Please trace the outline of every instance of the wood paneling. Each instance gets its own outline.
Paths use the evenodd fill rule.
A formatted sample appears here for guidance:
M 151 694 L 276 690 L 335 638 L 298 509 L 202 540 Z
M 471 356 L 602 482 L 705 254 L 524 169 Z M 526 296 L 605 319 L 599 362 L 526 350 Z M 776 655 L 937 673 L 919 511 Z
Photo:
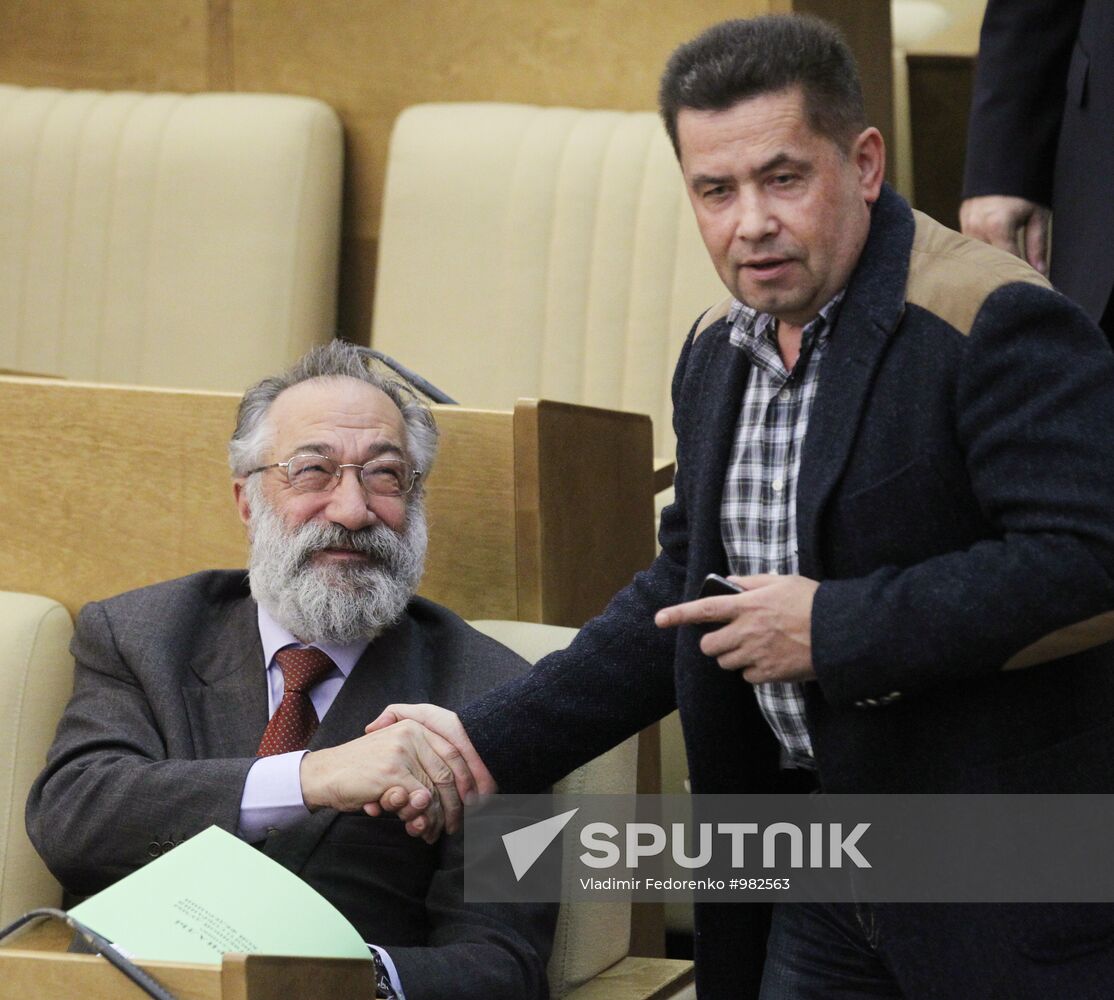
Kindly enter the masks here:
M 246 541 L 233 502 L 226 452 L 239 398 L 235 394 L 108 386 L 0 376 L 0 510 L 0 589 L 40 594 L 57 600 L 75 614 L 86 602 L 199 570 L 246 566 Z M 653 557 L 650 418 L 548 402 L 521 401 L 516 413 L 435 407 L 443 439 L 426 495 L 431 541 L 421 593 L 469 618 L 530 620 L 579 626 Z M 45 461 L 44 443 L 66 442 L 56 460 Z
M 692 962 L 673 959 L 665 960 L 630 957 L 621 961 L 567 996 L 564 1000 L 665 1000 L 678 995 L 683 988 L 694 981 L 694 972 Z
M 421 593 L 469 618 L 519 619 L 516 581 L 513 419 L 507 412 L 483 412 L 446 406 L 435 408 L 441 439 L 438 459 L 430 478 L 427 499 L 430 545 Z
M 515 448 L 518 479 L 519 618 L 578 628 L 601 611 L 613 594 L 630 582 L 634 572 L 649 566 L 654 556 L 652 421 L 646 416 L 548 401 L 520 401 L 515 411 Z
M 205 0 L 7 0 L 0 4 L 0 80 L 7 83 L 81 88 L 195 91 L 210 89 L 208 73 L 209 19 Z
M 884 0 L 794 0 L 792 7 L 796 12 L 813 14 L 839 25 L 855 55 L 860 74 L 869 122 L 879 128 L 889 144 L 893 130 L 893 78 L 891 44 L 890 1 Z
M 225 449 L 234 425 L 238 397 L 234 394 L 148 390 L 5 378 L 0 380 L 0 451 L 6 456 L 0 481 L 0 554 L 0 589 L 36 593 L 56 599 L 74 614 L 85 602 L 201 569 L 245 566 L 246 545 L 233 502 Z
M 948 227 L 959 229 L 958 212 L 962 191 L 967 125 L 973 87 L 975 60 L 972 56 L 911 55 L 907 57 L 908 70 L 914 205 Z

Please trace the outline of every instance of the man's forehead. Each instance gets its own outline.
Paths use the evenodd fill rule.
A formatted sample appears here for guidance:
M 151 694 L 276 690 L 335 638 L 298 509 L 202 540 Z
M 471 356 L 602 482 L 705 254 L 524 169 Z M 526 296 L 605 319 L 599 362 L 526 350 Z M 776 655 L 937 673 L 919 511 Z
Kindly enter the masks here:
M 304 438 L 315 441 L 322 434 L 379 431 L 403 439 L 405 426 L 401 412 L 395 403 L 381 390 L 358 379 L 343 376 L 312 379 L 286 389 L 273 401 L 268 416 L 277 439 Z
M 748 153 L 791 137 L 797 141 L 810 144 L 815 140 L 830 141 L 812 129 L 805 106 L 803 92 L 798 85 L 785 89 L 748 96 L 723 109 L 706 109 L 680 108 L 677 119 L 678 139 L 682 163 L 718 149 L 729 149 L 737 153 Z

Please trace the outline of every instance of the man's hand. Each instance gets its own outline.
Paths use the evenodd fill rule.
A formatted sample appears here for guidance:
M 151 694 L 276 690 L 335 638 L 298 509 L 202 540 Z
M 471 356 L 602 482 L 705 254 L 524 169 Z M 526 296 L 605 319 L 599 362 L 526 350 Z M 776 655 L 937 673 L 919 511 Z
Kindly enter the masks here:
M 818 582 L 801 576 L 759 575 L 746 577 L 729 577 L 731 581 L 743 587 L 745 592 L 737 595 L 708 597 L 661 609 L 654 618 L 661 629 L 686 624 L 727 623 L 722 627 L 701 637 L 700 648 L 704 654 L 716 658 L 721 668 L 741 670 L 743 679 L 753 684 L 771 682 L 803 681 L 815 678 L 811 655 L 811 610 Z
M 462 759 L 451 743 L 425 729 L 416 722 L 403 721 L 387 729 L 368 734 L 338 746 L 307 753 L 302 759 L 300 773 L 303 800 L 310 811 L 325 807 L 351 812 L 365 810 L 365 804 L 380 801 L 386 794 L 397 808 L 391 811 L 412 810 L 412 818 L 407 824 L 407 832 L 432 844 L 439 836 L 443 827 L 451 833 L 460 827 L 462 808 L 458 788 L 470 788 L 471 780 Z M 366 810 L 374 816 L 379 811 Z
M 478 795 L 494 794 L 497 790 L 496 783 L 476 751 L 457 715 L 449 710 L 430 704 L 391 704 L 365 728 L 365 733 L 383 731 L 405 720 L 420 724 L 432 735 L 453 747 L 461 766 L 454 768 L 457 777 L 456 790 L 460 800 L 469 803 Z M 404 787 L 392 787 L 375 801 L 369 800 L 363 808 L 372 816 L 384 811 L 394 812 L 405 823 L 407 831 L 413 835 L 420 835 L 420 828 L 416 829 L 415 824 L 420 822 L 424 810 L 408 797 Z
M 1003 195 L 990 195 L 965 199 L 960 205 L 960 222 L 963 233 L 1021 257 L 1042 274 L 1047 274 L 1049 225 L 1051 214 L 1048 208 L 1023 198 Z

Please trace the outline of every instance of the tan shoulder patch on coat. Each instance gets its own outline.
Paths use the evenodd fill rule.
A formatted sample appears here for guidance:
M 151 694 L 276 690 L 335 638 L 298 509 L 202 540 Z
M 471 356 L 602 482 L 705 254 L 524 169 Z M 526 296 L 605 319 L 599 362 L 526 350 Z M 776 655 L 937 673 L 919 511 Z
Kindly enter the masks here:
M 694 340 L 709 327 L 719 320 L 724 318 L 728 315 L 735 300 L 730 296 L 709 309 L 701 318 L 693 335 Z
M 964 335 L 969 334 L 975 318 L 984 301 L 997 288 L 1013 282 L 1027 282 L 1050 288 L 1049 282 L 1020 258 L 951 230 L 921 212 L 914 211 L 915 227 L 906 292 L 906 301 L 924 308 L 947 322 Z

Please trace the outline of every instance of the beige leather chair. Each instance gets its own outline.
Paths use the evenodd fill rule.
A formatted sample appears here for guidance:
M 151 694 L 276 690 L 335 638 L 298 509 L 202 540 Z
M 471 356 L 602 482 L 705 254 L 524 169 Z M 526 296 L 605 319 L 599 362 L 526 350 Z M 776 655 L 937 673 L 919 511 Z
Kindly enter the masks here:
M 561 905 L 549 971 L 550 986 L 554 999 L 589 1000 L 618 996 L 684 1000 L 695 997 L 690 963 L 671 960 L 627 957 L 630 944 L 631 904 L 577 901 Z M 631 794 L 635 791 L 637 767 L 637 736 L 577 770 L 555 786 L 555 792 L 571 794 Z M 565 647 L 576 634 L 576 629 L 514 621 L 475 621 L 470 624 L 534 662 L 550 652 Z M 571 860 L 577 849 L 570 839 L 565 844 L 566 870 L 571 870 Z
M 382 218 L 372 345 L 413 368 L 464 405 L 508 409 L 519 396 L 534 396 L 647 413 L 654 419 L 656 465 L 673 459 L 671 376 L 681 344 L 697 316 L 726 297 L 700 238 L 673 151 L 656 113 L 582 110 L 505 104 L 419 104 L 401 113 L 391 137 Z M 676 715 L 662 722 L 663 791 L 683 792 L 687 769 Z M 667 927 L 684 932 L 692 930 L 691 906 L 667 903 Z M 658 510 L 672 494 L 659 493 Z
M 342 167 L 342 137 L 338 116 L 323 102 L 303 97 L 254 94 L 149 94 L 0 86 L 0 368 L 86 380 L 236 390 L 295 359 L 312 344 L 330 338 L 334 331 Z
M 23 808 L 30 785 L 43 764 L 56 724 L 72 689 L 73 660 L 67 648 L 74 629 L 68 612 L 57 602 L 35 595 L 0 591 L 0 761 L 4 761 L 0 776 L 0 927 L 36 906 L 60 905 L 62 893 L 29 842 L 24 829 Z M 611 995 L 612 988 L 632 989 L 632 983 L 651 985 L 653 990 L 630 992 L 623 996 L 691 997 L 691 970 L 687 963 L 627 958 L 630 930 L 630 904 L 576 902 L 562 907 L 549 974 L 554 998 L 576 995 L 579 1000 Z M 568 776 L 557 788 L 568 793 L 617 794 L 634 791 L 637 762 L 637 740 L 633 739 Z M 487 621 L 473 624 L 533 661 L 570 641 L 576 630 L 529 623 Z
M 0 926 L 4 926 L 26 911 L 39 906 L 60 906 L 63 892 L 33 848 L 25 832 L 24 806 L 31 783 L 44 764 L 46 752 L 53 738 L 55 727 L 73 687 L 73 661 L 68 648 L 73 629 L 69 613 L 57 602 L 35 595 L 0 591 Z
M 656 455 L 672 458 L 670 378 L 681 344 L 696 316 L 725 296 L 699 236 L 672 149 L 656 114 L 485 103 L 417 105 L 400 114 L 391 137 L 382 216 L 371 345 L 407 364 L 465 405 L 507 409 L 520 397 L 530 396 L 647 413 L 654 419 Z

